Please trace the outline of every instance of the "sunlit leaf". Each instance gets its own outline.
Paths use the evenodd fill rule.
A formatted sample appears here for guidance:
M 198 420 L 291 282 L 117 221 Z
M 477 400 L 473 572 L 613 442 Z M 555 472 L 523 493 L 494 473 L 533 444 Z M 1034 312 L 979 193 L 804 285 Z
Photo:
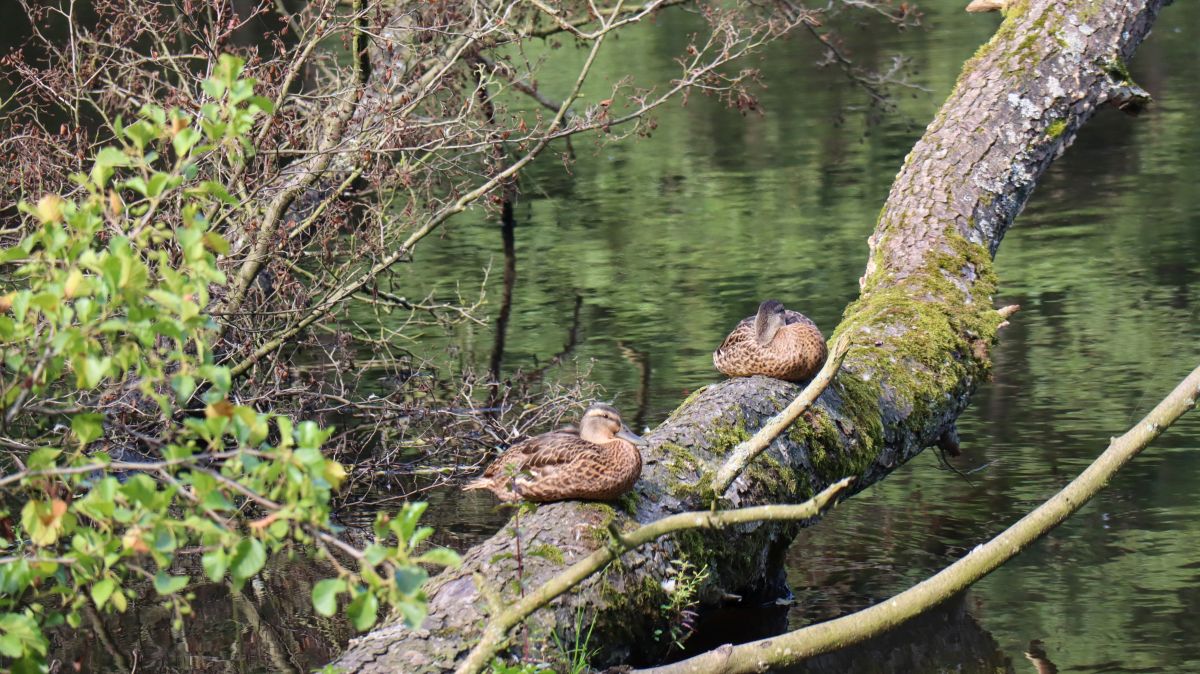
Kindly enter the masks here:
M 92 585 L 91 592 L 91 597 L 97 609 L 101 609 L 112 595 L 117 586 L 115 581 L 109 578 L 105 578 Z
M 446 548 L 434 548 L 421 555 L 417 560 L 418 562 L 450 567 L 458 567 L 461 563 L 461 558 L 459 554 L 453 550 Z
M 77 436 L 82 445 L 87 445 L 99 438 L 103 435 L 103 429 L 104 415 L 95 413 L 79 413 L 72 416 L 71 421 L 72 432 Z

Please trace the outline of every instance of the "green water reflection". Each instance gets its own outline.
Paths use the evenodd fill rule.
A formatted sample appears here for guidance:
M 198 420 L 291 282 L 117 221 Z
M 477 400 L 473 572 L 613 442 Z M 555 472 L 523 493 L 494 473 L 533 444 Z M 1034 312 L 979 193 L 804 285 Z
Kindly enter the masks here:
M 576 293 L 584 298 L 576 357 L 619 404 L 634 406 L 643 371 L 622 346 L 643 354 L 650 370 L 647 422 L 655 424 L 690 390 L 715 379 L 708 355 L 729 326 L 769 295 L 811 315 L 828 334 L 857 288 L 874 219 L 904 155 L 946 95 L 963 62 L 995 27 L 995 18 L 963 15 L 960 2 L 924 2 L 929 29 L 897 34 L 869 26 L 849 28 L 849 41 L 859 59 L 881 61 L 897 50 L 911 57 L 923 91 L 902 97 L 899 112 L 868 128 L 869 111 L 835 71 L 813 71 L 813 46 L 799 39 L 773 48 L 763 60 L 765 116 L 744 116 L 702 99 L 661 112 L 652 139 L 616 146 L 577 141 L 570 175 L 553 158 L 534 167 L 516 211 L 518 271 L 503 370 L 534 367 L 562 349 Z M 877 602 L 940 568 L 1007 525 L 1070 479 L 1117 434 L 1199 361 L 1200 193 L 1194 186 L 1200 146 L 1195 69 L 1200 50 L 1189 27 L 1200 25 L 1200 6 L 1179 2 L 1168 9 L 1134 64 L 1135 78 L 1157 96 L 1152 110 L 1136 120 L 1108 110 L 1095 119 L 1042 183 L 1000 251 L 1001 302 L 1023 305 L 996 354 L 996 380 L 981 389 L 960 427 L 967 453 L 953 462 L 970 480 L 940 468 L 932 452 L 922 456 L 803 535 L 791 553 L 790 574 L 800 600 L 789 616 L 793 626 Z M 1021 652 L 1038 638 L 1062 671 L 1193 671 L 1200 667 L 1200 455 L 1200 416 L 1183 421 L 1074 519 L 971 591 L 967 606 L 1019 671 L 1033 671 Z M 423 248 L 410 272 L 415 286 L 435 273 L 467 284 L 489 265 L 501 269 L 499 225 L 480 216 L 460 218 L 437 242 Z M 596 73 L 670 77 L 666 57 L 684 45 L 684 17 L 624 38 Z M 477 329 L 453 337 L 463 359 L 485 368 L 493 340 L 489 331 Z M 573 74 L 567 66 L 541 85 L 559 91 Z M 499 272 L 489 285 L 493 302 L 500 297 Z M 454 515 L 443 511 L 443 527 L 456 527 Z

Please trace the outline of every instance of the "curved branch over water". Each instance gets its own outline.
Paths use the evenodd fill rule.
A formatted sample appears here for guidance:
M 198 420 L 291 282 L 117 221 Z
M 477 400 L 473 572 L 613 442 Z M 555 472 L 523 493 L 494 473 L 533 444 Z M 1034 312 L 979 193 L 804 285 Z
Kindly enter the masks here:
M 1107 449 L 1075 479 L 1051 498 L 993 539 L 972 549 L 968 554 L 937 574 L 893 597 L 858 612 L 778 636 L 734 646 L 725 646 L 673 664 L 640 671 L 646 674 L 738 674 L 763 671 L 771 667 L 785 667 L 812 657 L 861 642 L 883 633 L 941 604 L 995 570 L 1070 517 L 1102 490 L 1123 466 L 1135 457 L 1184 414 L 1195 407 L 1200 393 L 1200 367 L 1197 367 L 1145 417 L 1122 436 L 1111 441 Z

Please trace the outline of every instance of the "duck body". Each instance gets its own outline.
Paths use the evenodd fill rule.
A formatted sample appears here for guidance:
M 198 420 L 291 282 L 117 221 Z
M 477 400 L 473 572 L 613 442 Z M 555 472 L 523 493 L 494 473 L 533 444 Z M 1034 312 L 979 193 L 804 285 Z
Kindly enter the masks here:
M 827 356 L 827 349 L 824 338 L 816 324 L 801 313 L 785 309 L 777 300 L 767 300 L 762 303 L 757 314 L 741 320 L 713 355 L 713 362 L 717 370 L 730 377 L 744 377 L 761 375 L 788 381 L 803 381 L 811 378 L 823 365 Z
M 616 410 L 609 405 L 595 404 L 588 409 L 581 422 L 579 431 L 561 429 L 533 437 L 512 446 L 499 456 L 484 472 L 482 476 L 463 486 L 463 490 L 488 489 L 504 502 L 522 501 L 543 502 L 578 499 L 589 500 L 613 500 L 629 491 L 637 481 L 642 469 L 642 459 L 637 444 L 645 442 L 624 427 Z

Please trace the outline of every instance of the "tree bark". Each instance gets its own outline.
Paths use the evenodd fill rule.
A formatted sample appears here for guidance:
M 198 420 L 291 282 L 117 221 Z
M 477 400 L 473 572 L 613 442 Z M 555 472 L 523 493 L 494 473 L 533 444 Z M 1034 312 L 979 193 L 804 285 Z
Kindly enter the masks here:
M 870 253 L 860 298 L 848 307 L 833 339 L 847 334 L 850 343 L 841 371 L 812 408 L 719 496 L 723 506 L 800 502 L 841 477 L 858 476 L 853 489 L 864 489 L 948 433 L 990 368 L 989 352 L 1003 317 L 991 306 L 996 284 L 991 258 L 1042 174 L 1097 109 L 1131 87 L 1125 65 L 1167 0 L 1027 0 L 1009 3 L 1006 18 L 994 37 L 965 66 L 953 93 L 904 162 L 869 242 Z M 544 505 L 520 518 L 523 577 L 518 575 L 512 524 L 465 554 L 463 566 L 431 581 L 429 617 L 419 631 L 392 623 L 352 642 L 336 665 L 344 671 L 446 671 L 480 635 L 491 601 L 510 602 L 520 584 L 532 588 L 604 543 L 610 521 L 623 529 L 680 511 L 706 507 L 712 500 L 711 479 L 731 448 L 752 434 L 798 394 L 794 384 L 757 377 L 720 382 L 692 395 L 649 438 L 646 466 L 634 493 L 615 506 L 575 502 Z M 670 562 L 682 558 L 709 572 L 694 600 L 710 606 L 733 594 L 743 596 L 778 591 L 782 582 L 780 561 L 798 528 L 795 524 L 761 523 L 667 537 L 626 555 L 622 564 L 598 575 L 536 614 L 528 623 L 530 644 L 547 643 L 553 631 L 570 645 L 582 610 L 584 630 L 594 618 L 590 647 L 599 649 L 592 665 L 654 659 L 670 640 L 655 641 L 653 633 L 679 621 L 663 584 L 679 572 Z

